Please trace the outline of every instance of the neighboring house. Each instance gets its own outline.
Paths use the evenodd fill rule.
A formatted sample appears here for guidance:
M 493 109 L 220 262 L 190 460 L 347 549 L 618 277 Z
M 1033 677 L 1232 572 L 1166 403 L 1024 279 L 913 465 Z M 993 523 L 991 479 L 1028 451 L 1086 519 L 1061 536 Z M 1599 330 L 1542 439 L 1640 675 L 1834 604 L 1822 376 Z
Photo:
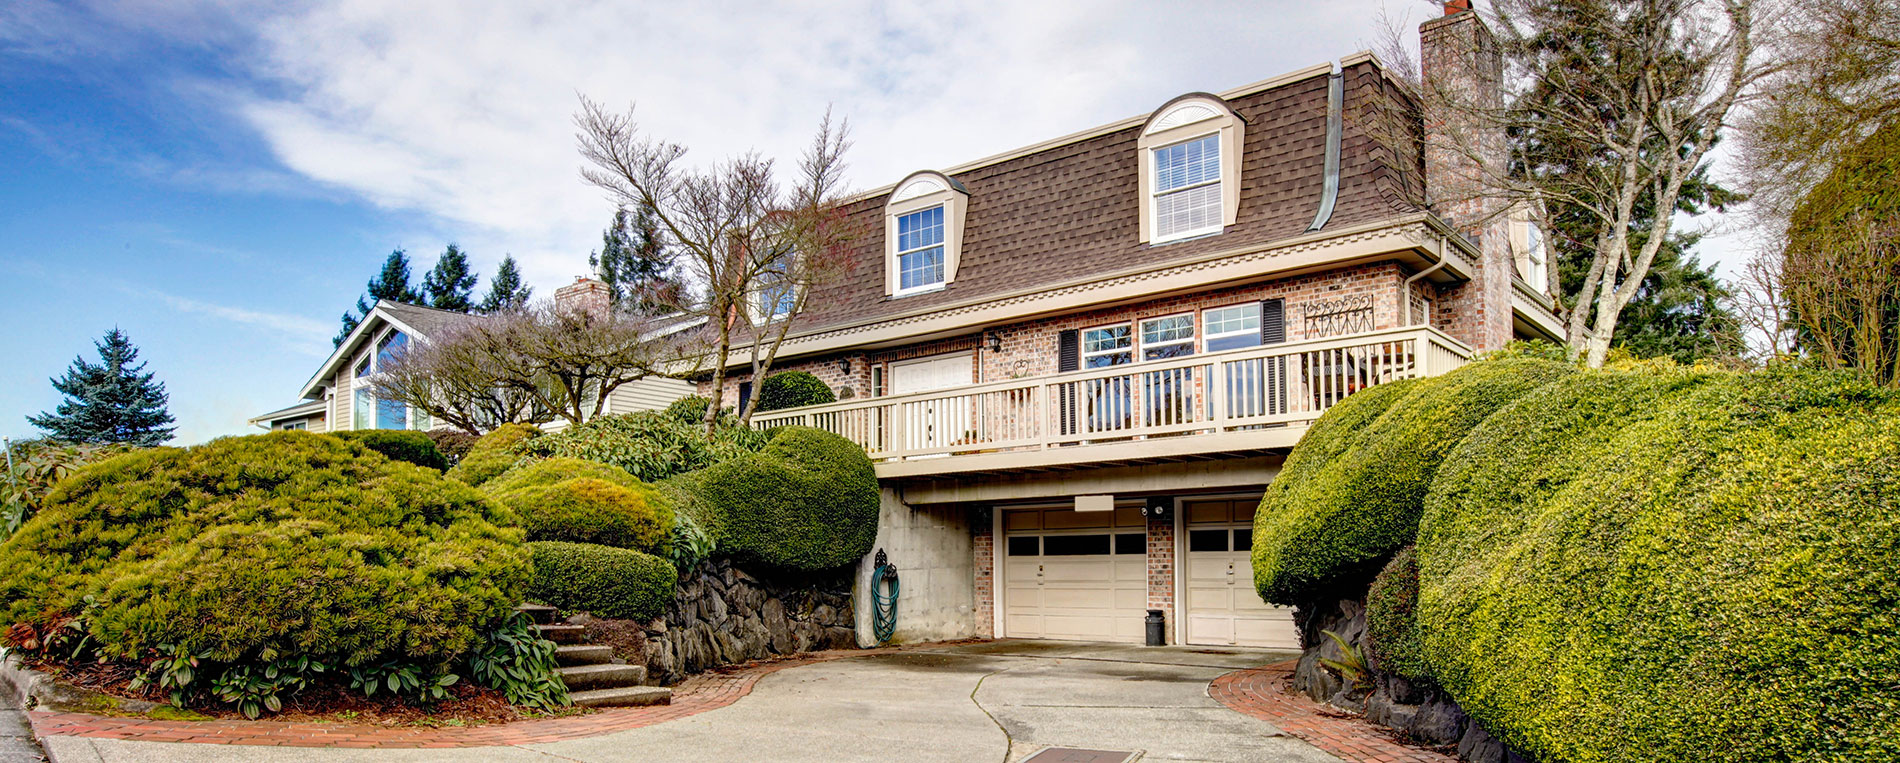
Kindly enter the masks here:
M 252 419 L 250 423 L 270 430 L 301 429 L 320 432 L 359 429 L 430 429 L 435 427 L 427 414 L 399 403 L 375 399 L 370 384 L 380 364 L 413 341 L 422 341 L 455 321 L 484 319 L 480 316 L 399 303 L 380 301 L 301 389 L 302 402 Z M 689 382 L 653 377 L 626 384 L 613 393 L 605 410 L 610 414 L 659 409 L 694 391 Z M 606 285 L 594 279 L 581 279 L 556 291 L 556 303 L 605 309 Z M 557 431 L 564 422 L 550 422 L 542 428 Z
M 864 446 L 873 458 L 885 498 L 878 544 L 904 577 L 897 623 L 902 640 L 1001 636 L 1141 642 L 1148 610 L 1161 611 L 1170 643 L 1298 647 L 1289 611 L 1263 605 L 1253 589 L 1249 559 L 1254 506 L 1307 424 L 1353 391 L 1401 378 L 1442 373 L 1516 338 L 1558 338 L 1547 255 L 1525 217 L 1490 202 L 1449 199 L 1444 189 L 1465 164 L 1373 139 L 1367 128 L 1383 122 L 1415 135 L 1427 128 L 1401 85 L 1364 53 L 1215 94 L 1185 93 L 1146 114 L 941 171 L 921 170 L 846 205 L 870 233 L 848 278 L 818 287 L 781 349 L 777 369 L 811 371 L 837 390 L 838 403 L 757 414 L 756 427 L 802 424 L 834 431 Z M 1472 77 L 1487 63 L 1460 59 L 1461 41 L 1485 32 L 1468 11 L 1429 22 L 1421 29 L 1428 73 Z M 724 405 L 751 395 L 752 384 L 738 365 Z M 861 632 L 868 641 L 868 561 L 859 577 Z

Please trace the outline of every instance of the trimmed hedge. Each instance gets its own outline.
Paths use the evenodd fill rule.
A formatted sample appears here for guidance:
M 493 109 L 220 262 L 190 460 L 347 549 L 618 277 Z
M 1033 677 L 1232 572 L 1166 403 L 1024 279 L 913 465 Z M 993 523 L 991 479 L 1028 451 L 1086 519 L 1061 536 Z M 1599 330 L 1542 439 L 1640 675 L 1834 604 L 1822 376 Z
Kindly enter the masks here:
M 483 490 L 518 515 L 529 540 L 567 541 L 597 544 L 663 553 L 675 521 L 672 501 L 662 492 L 613 466 L 559 457 L 516 469 L 487 484 Z
M 661 615 L 672 597 L 677 581 L 677 571 L 666 560 L 641 552 L 593 544 L 549 541 L 527 543 L 533 558 L 534 577 L 528 591 L 529 598 L 560 609 L 585 611 L 606 618 L 646 621 Z
M 1371 668 L 1414 680 L 1428 679 L 1430 675 L 1419 646 L 1416 616 L 1419 585 L 1419 571 L 1414 547 L 1409 546 L 1397 553 L 1374 579 L 1367 594 L 1367 651 Z
M 518 603 L 531 571 L 512 517 L 472 489 L 410 463 L 390 460 L 346 439 L 302 432 L 278 432 L 225 439 L 190 448 L 154 448 L 122 455 L 87 467 L 55 487 L 38 514 L 0 547 L 0 623 L 44 623 L 65 615 L 81 615 L 103 656 L 141 658 L 161 644 L 174 644 L 224 663 L 254 656 L 268 648 L 283 656 L 339 656 L 352 665 L 393 658 L 446 662 L 471 650 Z
M 630 414 L 603 416 L 528 443 L 522 450 L 528 455 L 569 457 L 613 465 L 643 480 L 655 482 L 760 449 L 767 440 L 767 434 L 724 422 L 715 428 L 713 440 L 708 443 L 704 427 L 698 422 L 687 422 L 660 412 L 644 411 Z
M 506 423 L 476 440 L 456 465 L 447 472 L 447 476 L 469 485 L 479 487 L 513 467 L 521 458 L 520 451 L 523 444 L 542 435 L 539 429 L 530 425 L 515 423 Z
M 805 371 L 787 371 L 767 376 L 760 385 L 757 393 L 759 397 L 755 410 L 760 412 L 836 402 L 836 396 L 832 389 L 816 376 Z
M 421 431 L 377 429 L 333 432 L 332 436 L 356 442 L 391 459 L 411 463 L 441 472 L 450 468 L 450 463 L 429 435 Z
M 691 495 L 679 505 L 712 534 L 720 553 L 744 561 L 785 569 L 826 570 L 853 563 L 870 551 L 877 530 L 880 496 L 872 463 L 860 447 L 836 435 L 809 427 L 787 426 L 772 430 L 771 438 L 760 453 L 748 453 L 674 479 L 668 487 Z
M 1509 358 L 1475 362 L 1446 375 L 1418 380 L 1400 397 L 1388 392 L 1364 406 L 1350 405 L 1361 396 L 1378 391 L 1378 387 L 1357 393 L 1326 414 L 1304 438 L 1285 469 L 1269 486 L 1256 513 L 1252 561 L 1256 585 L 1264 600 L 1285 605 L 1300 605 L 1339 587 L 1356 587 L 1371 579 L 1390 556 L 1414 540 L 1426 490 L 1443 457 L 1470 430 L 1509 401 L 1578 370 L 1571 364 L 1540 359 Z M 1385 406 L 1376 418 L 1366 419 L 1370 407 Z
M 1900 754 L 1900 528 L 1900 396 L 1837 375 L 1787 372 L 1738 375 L 1598 372 L 1560 382 L 1499 412 L 1464 439 L 1434 483 L 1419 533 L 1419 633 L 1434 678 L 1504 742 L 1544 760 L 1645 761 L 1704 759 L 1714 752 L 1733 760 L 1892 760 Z

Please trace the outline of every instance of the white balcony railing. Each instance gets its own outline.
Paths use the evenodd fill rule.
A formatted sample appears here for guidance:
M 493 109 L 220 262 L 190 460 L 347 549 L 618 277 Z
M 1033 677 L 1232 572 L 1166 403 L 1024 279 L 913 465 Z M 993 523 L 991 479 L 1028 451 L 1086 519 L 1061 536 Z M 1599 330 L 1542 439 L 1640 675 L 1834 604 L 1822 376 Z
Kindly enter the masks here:
M 901 395 L 774 411 L 753 416 L 753 426 L 806 425 L 836 433 L 861 445 L 874 460 L 892 461 L 1168 437 L 1196 436 L 1311 422 L 1344 397 L 1369 386 L 1410 377 L 1443 374 L 1467 362 L 1469 348 L 1434 329 L 1417 326 L 1314 341 L 1282 344 Z

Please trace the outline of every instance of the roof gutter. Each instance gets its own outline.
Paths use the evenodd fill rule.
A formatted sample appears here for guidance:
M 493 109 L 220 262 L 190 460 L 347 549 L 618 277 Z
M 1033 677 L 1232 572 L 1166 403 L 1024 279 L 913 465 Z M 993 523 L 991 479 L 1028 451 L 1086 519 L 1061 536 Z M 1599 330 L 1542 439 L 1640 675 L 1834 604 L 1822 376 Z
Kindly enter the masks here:
M 1412 325 L 1412 318 L 1410 314 L 1411 298 L 1411 290 L 1416 282 L 1443 268 L 1447 264 L 1446 253 L 1447 240 L 1445 235 L 1441 233 L 1438 239 L 1437 263 L 1430 267 L 1406 279 L 1403 283 L 1403 290 L 1401 302 L 1404 321 L 1402 325 Z
M 1339 189 L 1339 170 L 1342 132 L 1343 128 L 1343 70 L 1335 70 L 1330 74 L 1328 85 L 1327 132 L 1324 159 L 1324 183 L 1319 208 L 1313 221 L 1305 232 L 1319 231 L 1328 222 L 1334 211 Z

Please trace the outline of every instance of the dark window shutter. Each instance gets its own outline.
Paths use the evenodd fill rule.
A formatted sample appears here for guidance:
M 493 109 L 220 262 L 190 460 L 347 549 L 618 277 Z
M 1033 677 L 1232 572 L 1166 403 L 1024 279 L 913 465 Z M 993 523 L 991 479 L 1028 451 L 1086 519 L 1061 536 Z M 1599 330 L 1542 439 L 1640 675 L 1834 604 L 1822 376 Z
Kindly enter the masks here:
M 1079 356 L 1079 331 L 1071 329 L 1058 332 L 1058 372 L 1069 372 L 1078 370 L 1080 361 Z
M 1284 299 L 1276 298 L 1262 301 L 1261 306 L 1261 336 L 1262 344 L 1278 344 L 1286 341 Z
M 753 383 L 749 381 L 739 383 L 738 402 L 738 411 L 744 411 L 753 391 Z

